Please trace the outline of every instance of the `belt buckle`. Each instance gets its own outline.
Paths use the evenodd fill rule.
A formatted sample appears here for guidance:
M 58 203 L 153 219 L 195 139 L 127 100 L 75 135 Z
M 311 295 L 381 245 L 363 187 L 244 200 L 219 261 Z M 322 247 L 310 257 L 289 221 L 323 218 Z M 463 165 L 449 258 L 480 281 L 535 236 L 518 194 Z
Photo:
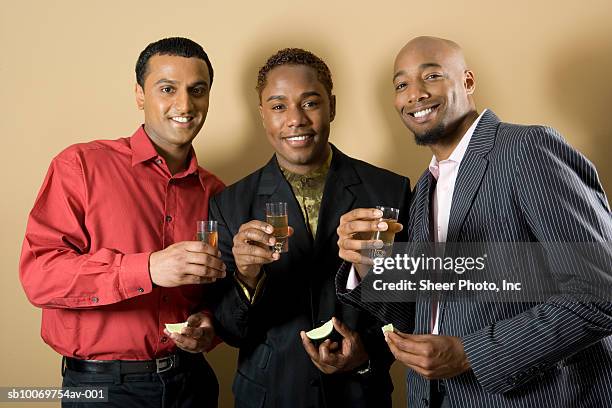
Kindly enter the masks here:
M 156 359 L 156 372 L 158 373 L 162 373 L 167 371 L 171 369 L 175 366 L 176 361 L 175 360 L 175 355 L 172 355 L 167 357 Z

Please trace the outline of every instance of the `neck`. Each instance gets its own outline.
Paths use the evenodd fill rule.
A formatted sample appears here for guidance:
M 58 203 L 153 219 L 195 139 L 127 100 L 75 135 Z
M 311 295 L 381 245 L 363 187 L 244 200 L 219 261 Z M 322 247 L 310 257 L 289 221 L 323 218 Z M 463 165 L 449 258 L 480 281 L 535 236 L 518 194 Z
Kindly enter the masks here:
M 304 175 L 308 174 L 318 169 L 323 166 L 328 159 L 331 153 L 331 147 L 328 142 L 326 147 L 325 152 L 320 159 L 314 162 L 306 164 L 293 164 L 285 161 L 278 155 L 276 155 L 278 161 L 280 166 L 290 172 L 295 174 Z
M 479 115 L 475 109 L 467 113 L 459 122 L 454 131 L 446 137 L 434 144 L 430 145 L 430 149 L 438 161 L 440 161 L 448 159 L 470 127 L 478 117 Z
M 145 130 L 149 136 L 158 154 L 163 157 L 170 172 L 173 175 L 186 169 L 188 164 L 187 161 L 191 148 L 191 144 L 181 145 L 180 146 L 167 143 L 157 137 L 154 132 L 149 132 L 145 123 Z
M 169 169 L 172 175 L 174 175 L 179 172 L 184 171 L 187 167 L 188 163 L 187 162 L 190 150 L 190 145 L 189 148 L 183 150 L 179 152 L 171 152 L 173 153 L 163 152 L 159 149 L 158 150 L 159 154 L 164 158 Z

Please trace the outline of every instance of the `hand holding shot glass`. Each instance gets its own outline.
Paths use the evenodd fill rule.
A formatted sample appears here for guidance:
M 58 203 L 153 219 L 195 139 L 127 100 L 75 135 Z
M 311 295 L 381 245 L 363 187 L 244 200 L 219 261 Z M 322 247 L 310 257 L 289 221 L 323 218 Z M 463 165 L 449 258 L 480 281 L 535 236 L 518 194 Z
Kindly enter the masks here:
M 391 256 L 395 235 L 403 229 L 403 225 L 398 222 L 399 210 L 395 208 L 384 206 L 378 206 L 374 208 L 361 208 L 355 209 L 343 215 L 340 219 L 340 224 L 337 230 L 338 236 L 339 257 L 355 266 L 359 276 L 363 278 L 373 263 L 374 258 Z
M 159 251 L 151 253 L 149 260 L 149 270 L 152 282 L 157 286 L 166 287 L 174 287 L 189 284 L 200 284 L 211 283 L 225 276 L 226 267 L 221 258 L 221 254 L 218 249 L 217 221 L 196 221 L 196 240 L 176 242 Z M 203 241 L 208 245 L 202 245 Z
M 232 251 L 237 269 L 237 278 L 250 287 L 255 288 L 260 277 L 262 266 L 280 259 L 282 253 L 289 252 L 288 239 L 294 231 L 288 224 L 287 203 L 283 202 L 266 203 L 266 222 L 259 220 L 251 220 L 241 225 L 238 232 L 234 237 Z
M 376 248 L 369 250 L 369 257 L 372 258 L 388 257 L 392 255 L 392 252 L 395 235 L 398 232 L 403 228 L 399 226 L 398 220 L 399 214 L 399 209 L 382 206 L 376 206 L 376 209 L 380 210 L 383 214 L 379 222 L 383 222 L 387 224 L 387 230 L 378 230 L 371 233 L 369 239 L 376 241 L 381 240 L 384 246 L 380 249 Z

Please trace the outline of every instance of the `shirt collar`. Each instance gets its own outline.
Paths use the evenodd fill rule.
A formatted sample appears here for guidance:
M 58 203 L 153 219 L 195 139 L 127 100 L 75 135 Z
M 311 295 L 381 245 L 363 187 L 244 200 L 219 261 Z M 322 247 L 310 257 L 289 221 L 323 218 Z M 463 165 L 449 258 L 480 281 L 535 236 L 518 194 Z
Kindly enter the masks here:
M 300 175 L 292 172 L 280 166 L 282 172 L 286 179 L 290 182 L 294 179 L 325 179 L 329 170 L 333 155 L 333 151 L 331 151 L 327 159 L 323 165 L 316 169 L 304 175 Z
M 132 166 L 136 165 L 151 159 L 157 156 L 157 152 L 146 132 L 144 129 L 144 125 L 141 125 L 132 136 L 130 139 L 130 144 L 132 152 Z
M 146 132 L 142 124 L 135 132 L 130 139 L 130 144 L 132 151 L 132 166 L 142 163 L 155 158 L 159 156 L 152 142 Z M 200 180 L 204 186 L 204 182 L 203 179 L 205 175 L 201 172 L 194 149 L 191 147 L 189 155 L 189 164 L 186 170 L 178 173 L 174 175 L 174 178 L 184 177 L 188 175 L 196 173 L 200 176 Z
M 487 109 L 484 109 L 482 113 L 478 117 L 472 124 L 461 139 L 460 141 L 451 154 L 448 159 L 441 161 L 444 162 L 454 162 L 459 166 L 465 155 L 471 139 L 477 125 Z M 435 155 L 433 155 L 429 165 L 429 170 L 433 176 L 437 179 L 439 175 L 439 163 Z

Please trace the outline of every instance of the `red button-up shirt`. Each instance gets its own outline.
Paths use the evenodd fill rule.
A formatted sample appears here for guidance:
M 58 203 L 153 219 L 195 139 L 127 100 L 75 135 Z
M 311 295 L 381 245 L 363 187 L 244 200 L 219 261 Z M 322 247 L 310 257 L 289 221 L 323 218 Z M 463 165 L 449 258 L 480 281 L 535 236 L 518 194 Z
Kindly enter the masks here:
M 84 359 L 108 359 L 141 360 L 169 355 L 177 346 L 163 334 L 164 324 L 185 321 L 189 315 L 201 310 L 205 285 L 190 285 L 173 288 L 153 287 L 148 268 L 149 255 L 174 243 L 195 238 L 197 220 L 208 219 L 208 198 L 223 189 L 223 182 L 198 165 L 192 148 L 188 169 L 173 176 L 141 126 L 132 137 L 109 141 L 95 141 L 69 147 L 53 159 L 29 218 L 20 261 L 20 278 L 29 300 L 36 306 L 43 308 L 41 334 L 45 342 L 62 355 Z

